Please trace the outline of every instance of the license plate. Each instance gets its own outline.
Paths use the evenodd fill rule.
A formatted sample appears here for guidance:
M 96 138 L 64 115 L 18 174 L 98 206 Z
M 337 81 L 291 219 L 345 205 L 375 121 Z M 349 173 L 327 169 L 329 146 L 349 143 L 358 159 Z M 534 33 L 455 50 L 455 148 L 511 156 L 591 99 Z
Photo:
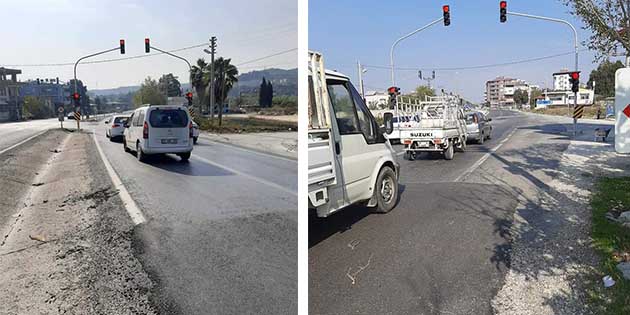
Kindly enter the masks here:
M 425 148 L 429 147 L 429 142 L 417 142 L 417 146 L 423 148 Z
M 161 143 L 164 144 L 177 144 L 177 139 L 161 139 Z

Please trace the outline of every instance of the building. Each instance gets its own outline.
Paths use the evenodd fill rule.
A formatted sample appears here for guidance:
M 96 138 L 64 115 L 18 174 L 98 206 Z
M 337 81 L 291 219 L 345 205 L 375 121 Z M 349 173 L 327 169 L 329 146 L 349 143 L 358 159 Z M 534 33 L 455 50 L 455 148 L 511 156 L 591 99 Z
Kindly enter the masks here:
M 544 108 L 558 106 L 570 106 L 574 105 L 574 92 L 570 91 L 544 91 L 543 94 L 542 99 L 537 100 L 536 105 L 537 108 Z M 580 88 L 578 95 L 578 105 L 592 105 L 594 102 L 594 91 L 590 89 Z
M 389 95 L 387 93 L 383 92 L 371 91 L 369 91 L 365 93 L 365 102 L 369 109 L 382 109 L 388 106 L 389 99 Z
M 485 100 L 491 106 L 512 106 L 516 105 L 513 98 L 515 92 L 519 90 L 526 91 L 529 95 L 530 89 L 530 85 L 525 81 L 502 76 L 486 82 Z
M 60 83 L 58 78 L 53 79 L 41 79 L 31 80 L 21 83 L 19 89 L 20 100 L 23 100 L 27 96 L 39 97 L 47 106 L 49 106 L 52 112 L 56 112 L 58 107 L 70 104 L 71 88 L 70 84 Z
M 564 69 L 559 72 L 555 73 L 553 73 L 553 87 L 554 91 L 566 91 L 571 90 L 571 85 L 569 81 L 571 72 L 565 69 Z
M 0 67 L 0 122 L 16 120 L 20 118 L 20 109 L 18 96 L 19 86 L 17 79 L 17 75 L 22 73 L 20 69 L 11 69 Z

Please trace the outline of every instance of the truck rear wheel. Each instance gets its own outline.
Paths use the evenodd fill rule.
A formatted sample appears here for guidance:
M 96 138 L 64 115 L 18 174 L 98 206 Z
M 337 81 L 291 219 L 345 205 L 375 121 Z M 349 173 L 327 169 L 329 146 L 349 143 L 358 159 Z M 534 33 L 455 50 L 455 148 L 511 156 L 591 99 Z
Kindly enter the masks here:
M 381 170 L 378 175 L 376 183 L 375 192 L 377 201 L 377 205 L 375 211 L 381 213 L 386 213 L 393 209 L 396 204 L 398 197 L 398 184 L 395 173 L 390 167 L 384 166 Z
M 449 143 L 449 144 L 448 148 L 444 150 L 444 158 L 447 160 L 452 160 L 454 156 L 454 148 L 453 143 Z

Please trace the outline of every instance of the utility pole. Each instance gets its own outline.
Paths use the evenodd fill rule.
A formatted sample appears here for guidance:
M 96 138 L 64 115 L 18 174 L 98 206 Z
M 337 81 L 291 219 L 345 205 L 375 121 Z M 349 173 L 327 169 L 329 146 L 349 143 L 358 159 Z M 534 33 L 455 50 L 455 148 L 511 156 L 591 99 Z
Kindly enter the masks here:
M 430 77 L 424 77 L 422 76 L 422 72 L 420 69 L 418 72 L 418 76 L 420 80 L 424 80 L 427 81 L 427 84 L 430 90 L 432 88 L 431 86 L 431 82 L 433 79 L 434 81 L 436 77 L 435 75 L 435 71 L 432 71 L 432 76 Z
M 365 94 L 363 80 L 363 73 L 367 72 L 367 68 L 366 70 L 361 64 L 360 61 L 357 61 L 358 72 L 359 86 L 360 92 L 363 99 L 365 102 Z
M 217 37 L 213 36 L 210 38 L 210 44 L 209 46 L 210 50 L 206 49 L 203 51 L 211 55 L 210 72 L 210 80 L 209 84 L 210 90 L 210 111 L 211 119 L 215 118 L 214 117 L 215 98 L 214 95 L 215 91 L 214 90 L 214 58 L 216 51 L 216 38 Z

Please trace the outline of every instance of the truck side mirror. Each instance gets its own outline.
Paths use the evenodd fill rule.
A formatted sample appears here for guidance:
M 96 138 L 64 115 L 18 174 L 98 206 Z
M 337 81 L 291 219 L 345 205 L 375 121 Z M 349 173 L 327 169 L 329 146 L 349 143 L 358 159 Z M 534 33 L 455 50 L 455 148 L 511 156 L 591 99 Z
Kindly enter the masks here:
M 390 134 L 393 132 L 393 114 L 390 112 L 386 112 L 388 113 L 384 113 L 383 117 L 384 119 L 385 133 L 389 135 Z

